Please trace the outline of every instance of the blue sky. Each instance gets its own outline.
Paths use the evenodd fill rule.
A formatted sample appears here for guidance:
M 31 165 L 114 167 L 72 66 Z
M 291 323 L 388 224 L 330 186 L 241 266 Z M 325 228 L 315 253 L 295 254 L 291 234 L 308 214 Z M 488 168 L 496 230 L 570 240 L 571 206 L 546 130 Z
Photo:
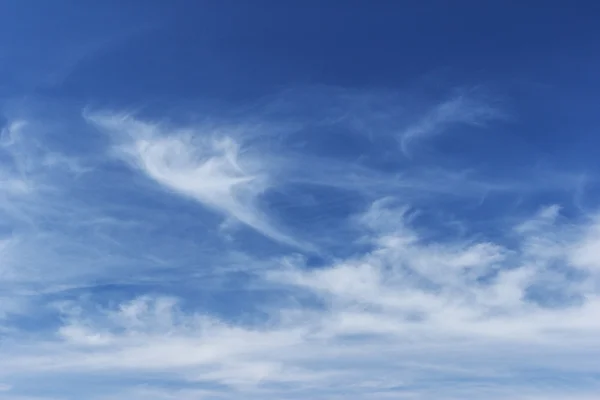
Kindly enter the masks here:
M 0 400 L 104 400 L 361 399 L 592 400 L 600 393 L 600 195 L 599 175 L 600 7 L 596 2 L 418 1 L 40 1 L 0 2 L 0 373 Z

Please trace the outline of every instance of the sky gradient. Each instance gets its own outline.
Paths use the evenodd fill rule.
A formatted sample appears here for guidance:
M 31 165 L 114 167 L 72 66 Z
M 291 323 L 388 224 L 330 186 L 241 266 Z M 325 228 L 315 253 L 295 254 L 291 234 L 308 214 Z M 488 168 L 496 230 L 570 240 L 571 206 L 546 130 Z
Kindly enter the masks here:
M 285 399 L 412 400 L 595 400 L 600 398 L 600 62 L 600 3 L 589 1 L 266 1 L 131 1 L 0 1 L 0 400 L 281 400 Z

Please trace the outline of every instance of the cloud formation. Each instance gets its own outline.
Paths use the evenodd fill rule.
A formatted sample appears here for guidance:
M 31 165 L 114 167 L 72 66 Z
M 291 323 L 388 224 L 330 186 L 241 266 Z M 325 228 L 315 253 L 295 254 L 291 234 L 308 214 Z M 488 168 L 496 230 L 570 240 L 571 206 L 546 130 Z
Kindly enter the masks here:
M 169 123 L 122 113 L 84 112 L 84 122 L 60 125 L 97 139 L 94 159 L 53 149 L 52 135 L 42 134 L 32 125 L 9 124 L 3 135 L 1 212 L 9 222 L 0 239 L 1 304 L 0 319 L 3 347 L 0 368 L 2 395 L 9 399 L 72 399 L 94 387 L 93 399 L 277 399 L 282 398 L 351 399 L 484 399 L 588 399 L 600 388 L 598 358 L 600 325 L 595 317 L 600 311 L 600 214 L 568 208 L 575 173 L 553 181 L 530 172 L 504 180 L 475 171 L 454 170 L 438 164 L 413 163 L 396 147 L 389 147 L 395 156 L 384 162 L 372 156 L 393 144 L 403 117 L 369 118 L 371 93 L 362 104 L 354 95 L 348 109 L 359 110 L 352 118 L 325 118 L 326 112 L 302 108 L 304 124 L 264 109 L 222 124 Z M 406 139 L 408 143 L 445 131 L 457 123 L 477 126 L 491 122 L 499 113 L 467 97 L 432 103 Z M 345 153 L 323 145 L 319 132 L 361 144 Z M 236 221 L 260 236 L 238 229 L 228 238 L 221 234 L 223 221 Z M 382 135 L 360 130 L 376 120 Z M 32 190 L 18 190 L 18 181 L 28 182 Z M 308 100 L 296 99 L 293 108 Z
M 506 118 L 506 114 L 500 109 L 489 102 L 479 98 L 477 95 L 460 92 L 453 97 L 437 105 L 423 116 L 420 117 L 401 132 L 399 136 L 400 145 L 403 153 L 407 156 L 411 156 L 411 149 L 418 141 L 431 138 L 446 131 L 451 127 L 458 126 L 469 126 L 482 127 L 489 122 L 501 120 Z
M 211 209 L 221 212 L 224 216 L 238 221 L 274 240 L 294 246 L 303 247 L 296 240 L 275 228 L 258 206 L 258 198 L 270 185 L 268 171 L 257 154 L 252 154 L 226 132 L 200 130 L 196 132 L 192 130 L 166 132 L 160 125 L 142 122 L 130 116 L 88 115 L 87 120 L 117 136 L 122 143 L 116 146 L 115 153 L 152 179 L 168 189 L 194 199 Z
M 600 372 L 594 362 L 600 325 L 594 317 L 600 310 L 597 287 L 597 273 L 576 261 L 586 254 L 587 232 L 598 228 L 596 221 L 566 228 L 557 221 L 557 208 L 547 208 L 505 234 L 520 238 L 517 248 L 486 241 L 465 239 L 430 243 L 410 225 L 405 209 L 376 203 L 356 220 L 369 227 L 370 251 L 313 270 L 298 260 L 281 260 L 276 268 L 260 272 L 255 279 L 267 285 L 288 286 L 296 301 L 292 304 L 261 304 L 269 319 L 259 324 L 225 320 L 206 311 L 186 312 L 175 298 L 145 295 L 95 312 L 76 303 L 62 305 L 63 322 L 53 340 L 14 347 L 0 373 L 99 373 L 117 376 L 123 374 L 160 375 L 193 383 L 215 382 L 226 387 L 220 396 L 232 391 L 277 398 L 279 390 L 292 390 L 291 398 L 305 396 L 317 387 L 326 392 L 351 390 L 355 398 L 385 398 L 388 394 L 405 398 L 437 394 L 419 388 L 437 380 L 473 379 L 488 382 L 490 399 L 506 396 L 502 381 L 508 376 L 527 374 L 529 380 L 544 382 L 544 375 L 576 371 L 590 377 Z M 443 390 L 452 399 L 476 390 L 476 383 Z M 569 272 L 583 272 L 581 280 L 568 279 Z M 555 302 L 553 296 L 567 296 L 575 301 Z M 530 292 L 541 284 L 541 293 Z M 527 385 L 529 391 L 541 390 Z M 522 399 L 536 398 L 526 394 Z

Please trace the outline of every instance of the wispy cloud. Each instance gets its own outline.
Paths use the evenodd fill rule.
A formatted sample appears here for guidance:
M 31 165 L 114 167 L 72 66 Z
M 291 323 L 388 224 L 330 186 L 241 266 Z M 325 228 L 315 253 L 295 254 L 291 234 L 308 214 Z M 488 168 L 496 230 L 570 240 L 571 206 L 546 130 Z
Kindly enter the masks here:
M 423 116 L 418 117 L 416 121 L 410 124 L 400 133 L 399 138 L 401 148 L 404 155 L 411 156 L 411 149 L 420 141 L 431 138 L 444 132 L 455 126 L 469 126 L 482 127 L 491 121 L 504 119 L 506 116 L 505 112 L 488 101 L 482 99 L 476 94 L 463 90 L 453 97 L 437 105 L 430 110 Z
M 306 247 L 288 235 L 275 228 L 258 206 L 258 197 L 270 187 L 267 165 L 261 162 L 260 155 L 250 153 L 233 137 L 224 132 L 216 131 L 170 130 L 163 126 L 140 121 L 130 116 L 106 115 L 88 115 L 87 119 L 101 128 L 109 131 L 114 135 L 120 136 L 122 143 L 115 147 L 115 153 L 155 181 L 170 190 L 192 198 L 212 209 L 221 212 L 224 216 L 233 218 L 270 238 L 280 242 L 299 247 Z
M 0 313 L 3 353 L 0 359 L 0 381 L 9 385 L 12 398 L 50 398 L 47 393 L 58 393 L 59 400 L 80 396 L 82 381 L 97 389 L 93 398 L 100 400 L 131 398 L 179 399 L 378 398 L 422 399 L 435 398 L 536 399 L 546 394 L 583 399 L 597 389 L 598 312 L 599 214 L 580 210 L 578 215 L 553 197 L 568 198 L 576 173 L 548 179 L 549 171 L 516 173 L 514 178 L 498 179 L 476 170 L 453 170 L 437 164 L 411 163 L 392 143 L 403 118 L 390 113 L 373 119 L 386 134 L 374 135 L 360 127 L 371 126 L 369 112 L 354 94 L 349 109 L 361 111 L 350 118 L 339 95 L 335 115 L 303 109 L 305 123 L 259 109 L 222 123 L 171 123 L 119 113 L 85 113 L 75 132 L 99 139 L 91 160 L 74 151 L 55 152 L 55 137 L 38 132 L 44 122 L 8 125 L 2 140 L 2 215 L 8 223 L 0 226 L 0 288 L 4 290 Z M 406 143 L 442 132 L 452 124 L 481 125 L 492 121 L 484 106 L 463 98 L 433 105 L 416 120 L 426 121 Z M 333 130 L 347 141 L 360 139 L 347 155 L 338 152 L 310 129 L 326 134 Z M 266 242 L 240 229 L 226 239 L 219 228 L 223 221 L 243 225 L 272 240 Z M 547 383 L 558 375 L 568 375 L 570 381 L 560 388 Z M 382 161 L 372 157 L 385 149 L 395 156 Z M 532 206 L 517 209 L 516 199 L 531 199 Z M 7 184 L 26 181 L 29 191 Z M 35 378 L 36 388 L 26 385 Z

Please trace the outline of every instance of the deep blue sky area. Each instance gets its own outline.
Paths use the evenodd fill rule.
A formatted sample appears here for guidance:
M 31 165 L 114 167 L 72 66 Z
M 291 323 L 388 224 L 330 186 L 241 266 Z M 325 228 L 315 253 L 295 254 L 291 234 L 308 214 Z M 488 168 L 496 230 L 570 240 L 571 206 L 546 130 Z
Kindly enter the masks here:
M 72 2 L 62 1 L 48 2 L 24 1 L 4 3 L 3 39 L 16 61 L 31 61 L 30 69 L 39 68 L 43 74 L 60 63 L 61 53 L 79 53 L 80 59 L 60 85 L 38 83 L 36 90 L 84 99 L 101 95 L 109 101 L 126 97 L 134 101 L 146 101 L 148 96 L 197 98 L 200 93 L 232 100 L 245 100 L 291 84 L 320 84 L 362 87 L 397 85 L 403 87 L 419 84 L 442 82 L 491 80 L 504 87 L 527 83 L 542 86 L 558 82 L 575 90 L 593 86 L 596 59 L 598 3 L 585 1 L 574 2 L 436 1 L 372 2 L 355 1 L 257 2 L 224 1 Z M 23 72 L 23 66 L 5 65 L 14 75 Z
M 6 0 L 0 2 L 0 400 L 292 400 L 296 399 L 527 400 L 593 400 L 600 394 L 600 113 L 600 3 L 595 1 L 285 0 Z
M 328 85 L 357 89 L 377 88 L 424 92 L 431 95 L 443 95 L 449 87 L 482 84 L 511 99 L 510 108 L 527 107 L 535 124 L 528 129 L 528 135 L 517 139 L 542 151 L 586 151 L 590 147 L 572 142 L 571 137 L 547 139 L 552 130 L 577 129 L 584 135 L 587 126 L 598 122 L 594 107 L 599 92 L 597 74 L 600 64 L 597 48 L 599 4 L 589 1 L 568 2 L 552 1 L 507 2 L 503 1 L 403 1 L 399 2 L 327 1 L 286 2 L 270 1 L 180 1 L 114 2 L 25 1 L 3 3 L 2 45 L 3 49 L 2 74 L 7 77 L 1 85 L 3 99 L 20 92 L 45 98 L 103 105 L 170 107 L 173 103 L 224 102 L 228 104 L 246 104 L 291 86 Z M 529 121 L 519 116 L 526 127 Z

